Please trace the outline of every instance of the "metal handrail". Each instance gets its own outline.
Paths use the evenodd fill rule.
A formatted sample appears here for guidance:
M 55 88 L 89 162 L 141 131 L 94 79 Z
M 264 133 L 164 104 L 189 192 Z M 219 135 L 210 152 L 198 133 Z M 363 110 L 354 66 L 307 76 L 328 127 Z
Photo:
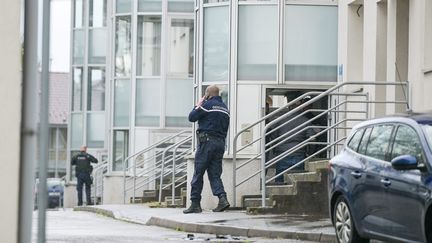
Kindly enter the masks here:
M 172 161 L 174 158 L 174 156 L 168 156 L 168 158 L 171 157 L 171 158 L 167 160 L 165 156 L 165 162 L 162 161 L 162 158 L 160 161 L 156 161 L 156 165 L 151 168 L 148 172 L 149 173 L 143 173 L 140 175 L 144 175 L 155 171 L 160 167 L 162 167 L 162 163 L 166 164 L 168 162 Z M 137 184 L 137 187 L 135 187 L 134 191 L 141 188 L 146 185 L 158 178 L 160 176 L 155 174 L 149 177 L 145 178 L 145 181 L 140 184 Z M 193 149 L 190 147 L 180 153 L 180 157 L 183 158 Z M 170 174 L 172 173 L 169 171 L 164 171 L 160 170 L 158 173 L 164 177 Z M 185 163 L 183 163 L 176 166 L 174 166 L 174 170 L 177 166 L 179 168 L 184 167 Z M 127 188 L 126 191 L 127 191 L 134 188 L 132 186 L 131 188 Z M 181 172 L 185 171 L 185 169 L 182 169 L 178 171 Z M 168 186 L 163 187 L 163 189 L 170 186 L 170 184 L 166 185 Z M 180 185 L 185 183 L 185 182 L 185 181 L 179 184 Z M 191 141 L 191 139 L 188 140 Z M 178 145 L 181 146 L 181 145 L 182 144 Z M 177 179 L 176 182 L 178 181 Z
M 192 141 L 192 136 L 189 136 L 184 139 L 172 145 L 165 149 L 162 155 L 162 163 L 160 176 L 159 189 L 159 203 L 161 203 L 162 196 L 163 178 L 165 166 L 165 155 L 169 150 L 174 149 L 174 151 L 176 151 L 178 147 L 188 142 Z M 173 155 L 173 168 L 171 169 L 175 170 L 175 152 Z
M 172 173 L 172 205 L 176 204 L 175 203 L 175 185 L 176 181 L 175 179 L 176 169 L 175 165 L 176 161 L 176 157 L 177 149 L 184 143 L 180 143 L 182 144 L 179 144 L 175 147 L 173 152 Z M 192 142 L 192 135 L 188 141 Z M 159 195 L 163 194 L 162 193 L 162 190 L 161 190 Z M 192 150 L 192 148 L 191 148 L 187 150 Z M 186 169 L 187 171 L 187 168 Z
M 266 149 L 266 142 L 264 138 L 268 135 L 267 130 L 273 125 L 285 118 L 293 115 L 302 109 L 327 96 L 367 96 L 366 101 L 349 101 L 352 103 L 358 103 L 367 104 L 365 110 L 366 111 L 355 111 L 358 113 L 366 114 L 366 120 L 369 116 L 369 104 L 383 104 L 387 103 L 400 104 L 405 104 L 409 107 L 408 97 L 406 101 L 397 101 L 391 102 L 383 100 L 384 101 L 372 101 L 368 100 L 369 94 L 360 93 L 332 93 L 336 91 L 338 92 L 342 87 L 350 85 L 371 85 L 378 86 L 382 85 L 389 86 L 404 86 L 408 89 L 409 87 L 408 82 L 381 82 L 348 82 L 342 83 L 322 92 L 309 92 L 302 95 L 293 100 L 284 106 L 263 117 L 255 122 L 239 131 L 234 137 L 233 146 L 233 201 L 235 207 L 236 201 L 236 187 L 258 174 L 261 173 L 262 189 L 262 206 L 265 206 L 265 185 L 267 181 L 265 179 L 265 168 L 271 165 L 266 164 L 265 159 L 265 153 L 271 149 Z M 237 166 L 237 153 L 259 141 L 261 142 L 260 151 L 254 158 L 242 164 L 241 167 L 255 159 L 259 158 L 261 155 L 261 168 L 259 171 L 242 182 L 237 184 L 236 180 Z M 311 96 L 316 95 L 311 99 L 283 115 L 284 118 L 279 117 L 264 126 L 261 132 L 261 136 L 237 150 L 238 139 L 241 134 L 257 125 L 261 124 L 268 119 L 274 117 L 280 112 L 308 95 Z M 332 144 L 319 151 L 321 152 L 335 146 L 336 144 L 329 141 L 328 144 Z M 338 108 L 333 113 L 349 113 L 349 111 L 340 111 L 338 107 L 343 105 L 337 104 Z M 331 129 L 340 129 L 334 124 L 331 128 L 326 129 L 327 133 Z M 341 122 L 336 122 L 335 124 L 341 124 L 349 120 L 344 120 Z M 304 146 L 312 140 L 308 140 L 303 142 Z M 327 111 L 319 115 L 329 114 L 331 113 Z M 284 158 L 285 156 L 280 155 L 278 159 Z M 273 158 L 274 162 L 270 164 L 276 163 L 277 159 Z M 301 163 L 312 157 L 310 156 L 309 156 Z M 277 175 L 270 179 L 271 180 L 278 176 Z M 314 156 L 320 153 L 316 153 L 311 156 Z M 293 168 L 299 165 L 297 164 L 293 166 Z M 330 105 L 329 110 L 333 107 Z M 347 127 L 343 127 L 343 129 L 347 129 Z M 301 147 L 297 147 L 298 150 Z M 289 152 L 284 153 L 288 154 Z
M 157 148 L 159 146 L 171 140 L 181 136 L 183 134 L 192 132 L 189 130 L 184 130 L 172 135 L 167 137 L 161 140 L 160 141 L 149 146 L 129 156 L 123 160 L 123 202 L 125 205 L 126 201 L 126 171 L 132 168 L 133 169 L 133 173 L 134 187 L 135 189 L 136 183 L 136 163 L 135 163 L 131 166 L 126 167 L 126 162 L 133 158 Z M 135 198 L 135 190 L 134 190 L 134 194 L 133 198 Z
M 108 160 L 105 160 L 98 164 L 94 167 L 92 174 L 93 174 L 93 201 L 96 205 L 97 199 L 97 194 L 98 188 L 102 187 L 101 198 L 101 202 L 103 202 L 103 174 L 104 176 L 103 169 L 104 169 L 108 167 Z M 99 171 L 101 171 L 102 169 L 102 173 L 100 173 L 100 178 L 98 175 Z M 98 184 L 98 181 L 102 181 L 99 186 Z

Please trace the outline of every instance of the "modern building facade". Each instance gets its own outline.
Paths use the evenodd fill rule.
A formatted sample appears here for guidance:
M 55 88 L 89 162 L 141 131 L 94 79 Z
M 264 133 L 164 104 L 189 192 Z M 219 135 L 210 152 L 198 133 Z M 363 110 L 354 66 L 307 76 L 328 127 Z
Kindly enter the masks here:
M 83 144 L 88 144 L 90 152 L 109 163 L 107 178 L 121 177 L 122 163 L 125 158 L 171 134 L 193 128 L 185 119 L 191 107 L 208 85 L 216 84 L 221 88 L 223 98 L 230 108 L 231 120 L 226 157 L 226 161 L 230 160 L 234 138 L 237 132 L 261 118 L 268 112 L 285 104 L 299 95 L 309 91 L 323 91 L 345 82 L 381 81 L 390 82 L 409 82 L 409 88 L 403 89 L 392 86 L 363 86 L 358 84 L 345 88 L 347 92 L 366 92 L 368 96 L 383 100 L 406 99 L 414 110 L 431 109 L 432 99 L 428 93 L 432 77 L 432 2 L 425 0 L 411 1 L 405 0 L 341 1 L 329 0 L 202 0 L 198 1 L 176 0 L 74 0 L 73 5 L 73 42 L 69 146 L 69 157 Z M 389 114 L 406 110 L 402 104 L 370 105 L 373 115 Z M 254 140 L 260 137 L 261 129 L 258 125 L 240 138 L 241 142 Z M 244 155 L 256 153 L 260 148 L 257 144 L 243 151 Z M 321 103 L 325 109 L 331 101 Z M 69 179 L 73 179 L 73 173 L 69 170 Z M 106 203 L 118 202 L 114 198 Z
M 189 0 L 152 1 L 142 0 L 138 1 L 122 0 L 115 1 L 99 0 L 88 1 L 78 0 L 72 2 L 73 21 L 72 54 L 71 107 L 68 150 L 70 158 L 83 144 L 88 146 L 88 151 L 96 156 L 101 161 L 109 161 L 108 173 L 111 177 L 120 179 L 124 159 L 129 155 L 169 135 L 182 130 L 191 130 L 192 125 L 187 121 L 187 114 L 192 105 L 194 57 L 194 2 Z M 69 167 L 69 179 L 74 180 L 73 171 Z

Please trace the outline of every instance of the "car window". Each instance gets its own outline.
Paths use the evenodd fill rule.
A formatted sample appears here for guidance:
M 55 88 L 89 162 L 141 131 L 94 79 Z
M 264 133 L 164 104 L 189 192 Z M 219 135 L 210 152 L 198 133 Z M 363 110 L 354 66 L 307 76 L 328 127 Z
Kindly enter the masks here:
M 366 129 L 362 138 L 358 151 L 358 153 L 363 154 L 367 153 L 366 152 L 366 150 L 368 143 L 368 142 L 372 129 L 371 127 L 370 127 Z
M 421 144 L 417 135 L 417 134 L 413 128 L 401 124 L 398 128 L 395 136 L 392 153 L 391 159 L 392 159 L 398 156 L 405 155 L 411 155 L 417 158 L 418 162 L 421 163 L 423 162 L 422 149 Z
M 393 126 L 389 125 L 376 125 L 372 130 L 366 150 L 366 155 L 374 158 L 382 160 L 386 160 L 386 154 L 390 140 L 392 132 Z
M 364 129 L 363 129 L 356 131 L 354 135 L 351 138 L 351 139 L 348 144 L 348 147 L 355 151 L 357 151 L 357 149 L 361 140 L 362 134 L 363 136 Z
M 426 125 L 422 125 L 422 128 L 427 139 L 428 145 L 429 143 L 429 147 L 432 151 L 432 125 L 428 125 L 430 124 Z

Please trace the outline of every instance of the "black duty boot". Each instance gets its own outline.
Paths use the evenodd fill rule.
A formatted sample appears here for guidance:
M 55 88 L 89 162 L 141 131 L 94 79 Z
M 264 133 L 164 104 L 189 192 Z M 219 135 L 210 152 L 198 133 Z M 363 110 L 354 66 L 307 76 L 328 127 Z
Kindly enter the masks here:
M 183 211 L 184 214 L 195 213 L 201 213 L 202 211 L 200 204 L 200 202 L 195 202 L 193 200 L 191 206 L 187 209 Z
M 221 212 L 229 208 L 230 206 L 230 205 L 227 199 L 226 195 L 222 195 L 220 196 L 219 197 L 219 201 L 218 205 L 214 210 L 213 208 L 213 212 Z

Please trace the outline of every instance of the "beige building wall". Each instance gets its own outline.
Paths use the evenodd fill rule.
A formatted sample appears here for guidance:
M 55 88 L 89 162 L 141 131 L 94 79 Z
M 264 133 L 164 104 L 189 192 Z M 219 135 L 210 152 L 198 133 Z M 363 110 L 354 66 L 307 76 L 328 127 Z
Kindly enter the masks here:
M 21 106 L 21 59 L 20 28 L 20 5 L 21 1 L 13 0 L 7 0 L 2 2 L 2 6 L 0 9 L 0 31 L 1 35 L 0 42 L 0 95 L 1 99 L 0 104 L 2 111 L 0 122 L 0 132 L 2 139 L 0 139 L 0 152 L 2 155 L 2 161 L 0 164 L 0 184 L 5 185 L 0 187 L 0 195 L 2 195 L 0 202 L 1 217 L 0 218 L 0 242 L 5 242 L 12 243 L 17 242 L 18 230 L 19 194 L 20 136 Z
M 348 68 L 344 71 L 343 81 L 386 81 L 391 82 L 410 81 L 410 90 L 403 90 L 399 86 L 377 87 L 362 87 L 376 100 L 393 100 L 404 101 L 407 92 L 411 103 L 411 108 L 415 111 L 432 110 L 432 97 L 429 93 L 432 88 L 432 45 L 430 41 L 432 34 L 432 1 L 424 0 L 411 1 L 407 0 L 377 0 L 369 1 L 353 0 L 353 1 L 339 1 L 339 35 L 345 38 L 340 38 L 339 49 L 340 64 Z M 403 105 L 378 105 L 370 107 L 373 114 L 378 116 L 398 112 L 404 112 L 407 108 Z

